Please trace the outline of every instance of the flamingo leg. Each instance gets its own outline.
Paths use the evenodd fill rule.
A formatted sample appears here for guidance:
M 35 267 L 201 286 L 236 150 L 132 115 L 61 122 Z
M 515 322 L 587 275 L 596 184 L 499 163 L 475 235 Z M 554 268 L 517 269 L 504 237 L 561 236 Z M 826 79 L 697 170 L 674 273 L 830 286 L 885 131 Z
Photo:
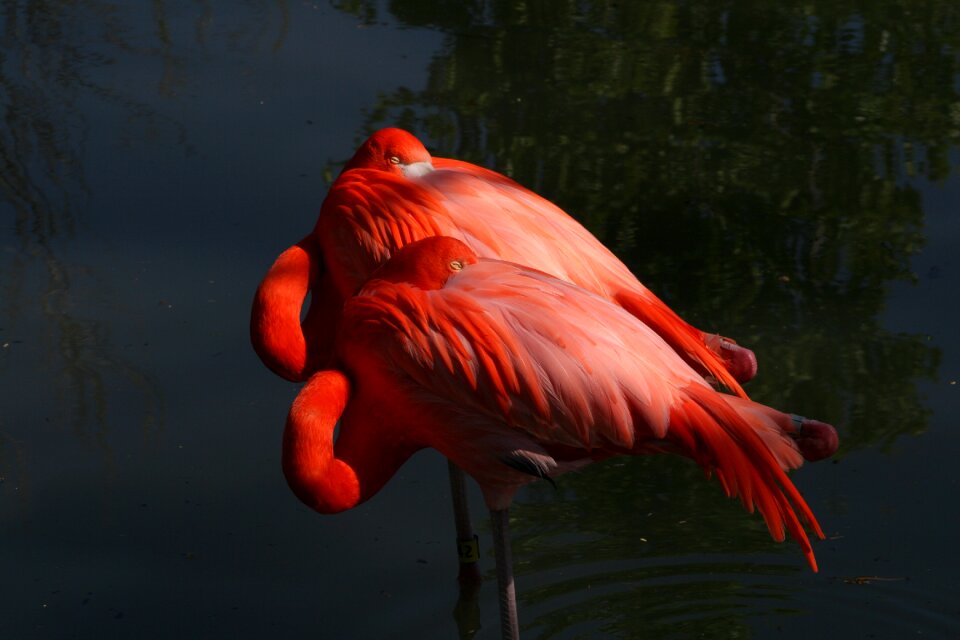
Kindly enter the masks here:
M 471 522 L 467 497 L 464 472 L 452 462 L 448 460 L 448 468 L 456 529 L 459 566 L 458 580 L 459 584 L 459 596 L 453 613 L 458 629 L 460 638 L 472 638 L 480 628 L 479 592 L 482 580 L 479 570 L 479 544 Z
M 459 566 L 458 580 L 462 588 L 477 585 L 482 581 L 478 566 L 479 554 L 478 539 L 472 526 L 466 492 L 465 473 L 452 462 L 448 460 L 448 468 L 456 531 Z
M 515 588 L 512 565 L 512 557 L 509 536 L 509 509 L 491 510 L 492 533 L 495 549 L 500 608 L 501 632 L 503 640 L 519 640 L 519 629 Z

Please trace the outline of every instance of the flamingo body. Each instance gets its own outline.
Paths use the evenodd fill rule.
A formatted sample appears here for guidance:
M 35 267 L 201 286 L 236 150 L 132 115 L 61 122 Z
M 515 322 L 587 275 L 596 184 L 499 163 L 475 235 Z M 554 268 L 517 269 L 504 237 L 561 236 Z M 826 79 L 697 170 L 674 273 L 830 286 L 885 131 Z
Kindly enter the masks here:
M 336 315 L 339 303 L 353 295 L 375 270 L 403 246 L 426 237 L 441 235 L 461 240 L 482 257 L 497 258 L 529 266 L 576 285 L 618 304 L 656 331 L 679 355 L 700 373 L 713 376 L 734 393 L 746 397 L 738 381 L 750 380 L 757 368 L 753 353 L 717 336 L 708 335 L 686 323 L 646 287 L 585 228 L 553 204 L 502 175 L 465 162 L 431 157 L 417 138 L 399 129 L 382 129 L 365 142 L 334 183 L 323 204 L 314 231 L 303 243 L 312 243 L 313 261 L 324 266 L 311 273 L 303 272 L 294 295 L 275 296 L 277 303 L 264 302 L 275 288 L 289 286 L 289 278 L 275 277 L 272 267 L 257 293 L 253 323 L 281 325 L 303 336 L 297 340 L 275 340 L 270 345 L 251 332 L 259 355 L 273 370 L 293 380 L 306 379 L 331 350 L 329 330 L 336 320 L 321 323 L 329 331 L 312 333 L 309 327 L 298 328 L 303 297 L 300 284 L 306 281 L 308 290 L 322 290 L 322 305 L 314 301 L 310 307 L 324 307 L 317 314 Z M 264 316 L 279 316 L 284 320 L 266 321 Z
M 802 521 L 823 537 L 819 524 L 783 470 L 797 467 L 804 461 L 795 441 L 797 426 L 788 415 L 756 403 L 714 391 L 658 334 L 611 301 L 545 273 L 503 261 L 479 258 L 463 241 L 434 236 L 401 249 L 345 306 L 332 367 L 311 377 L 290 411 L 284 438 L 284 471 L 299 499 L 321 512 L 337 512 L 372 497 L 414 451 L 434 447 L 476 479 L 491 510 L 506 510 L 517 488 L 540 477 L 551 477 L 597 460 L 621 454 L 677 453 L 691 458 L 719 479 L 728 495 L 739 496 L 749 511 L 759 508 L 774 539 L 783 540 L 785 529 L 798 541 L 814 570 L 817 566 Z M 333 444 L 333 427 L 341 419 L 340 436 Z

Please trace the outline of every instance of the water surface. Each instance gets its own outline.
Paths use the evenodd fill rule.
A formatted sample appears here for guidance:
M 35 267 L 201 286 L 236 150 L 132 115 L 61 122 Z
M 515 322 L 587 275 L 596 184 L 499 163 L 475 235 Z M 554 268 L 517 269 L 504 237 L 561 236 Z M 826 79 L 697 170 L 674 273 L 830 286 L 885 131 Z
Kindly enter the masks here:
M 402 125 L 422 136 L 436 154 L 463 158 L 507 173 L 572 212 L 693 324 L 726 332 L 757 351 L 761 372 L 747 389 L 759 401 L 837 423 L 844 444 L 836 459 L 799 470 L 793 477 L 829 534 L 815 548 L 822 571 L 811 574 L 795 545 L 771 542 L 762 525 L 683 459 L 618 459 L 519 493 L 512 522 L 524 638 L 804 638 L 824 632 L 874 638 L 960 636 L 955 465 L 960 368 L 958 261 L 960 193 L 960 11 L 951 3 L 698 3 L 268 2 L 230 3 L 4 3 L 0 26 L 0 528 L 0 636 L 7 638 L 332 637 L 497 638 L 497 603 L 492 581 L 456 615 L 455 561 L 445 463 L 435 452 L 420 453 L 369 503 L 333 518 L 313 514 L 288 492 L 278 466 L 283 419 L 298 387 L 269 374 L 248 346 L 247 325 L 252 291 L 275 255 L 308 232 L 331 179 L 366 134 L 382 125 Z M 489 576 L 494 562 L 476 488 L 470 494 Z

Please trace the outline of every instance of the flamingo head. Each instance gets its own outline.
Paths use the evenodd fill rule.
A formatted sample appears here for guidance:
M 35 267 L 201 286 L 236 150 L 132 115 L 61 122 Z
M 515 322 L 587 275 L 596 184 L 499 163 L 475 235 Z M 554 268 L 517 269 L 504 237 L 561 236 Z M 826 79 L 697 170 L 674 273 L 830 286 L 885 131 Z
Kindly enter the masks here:
M 396 128 L 385 128 L 376 132 L 361 145 L 353 157 L 344 167 L 344 171 L 357 168 L 375 169 L 412 178 L 423 175 L 433 170 L 430 154 L 418 138 L 406 131 Z
M 478 260 L 477 254 L 463 242 L 454 238 L 443 236 L 432 236 L 406 245 L 398 251 L 371 276 L 371 280 L 382 280 L 398 283 L 408 283 L 425 290 L 441 289 L 450 278 Z

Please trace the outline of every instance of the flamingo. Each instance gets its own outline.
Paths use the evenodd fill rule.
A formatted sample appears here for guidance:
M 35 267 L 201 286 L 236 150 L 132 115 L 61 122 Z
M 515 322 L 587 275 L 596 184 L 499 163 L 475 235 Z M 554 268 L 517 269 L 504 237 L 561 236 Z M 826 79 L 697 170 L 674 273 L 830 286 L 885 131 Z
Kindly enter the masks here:
M 609 300 L 537 270 L 504 261 L 482 258 L 459 239 L 432 236 L 399 249 L 345 305 L 332 359 L 306 383 L 289 410 L 283 437 L 282 467 L 289 486 L 301 501 L 320 513 L 336 513 L 353 507 L 374 496 L 412 454 L 426 446 L 436 449 L 477 481 L 491 513 L 501 607 L 501 628 L 505 638 L 519 637 L 508 530 L 508 508 L 518 488 L 539 478 L 549 478 L 611 456 L 668 453 L 689 457 L 719 480 L 727 496 L 738 496 L 748 511 L 759 509 L 773 538 L 781 542 L 789 531 L 815 572 L 818 568 L 803 522 L 821 539 L 825 535 L 807 504 L 784 472 L 836 449 L 838 436 L 831 425 L 789 415 L 740 397 L 717 392 L 652 329 Z
M 433 157 L 415 136 L 396 127 L 378 130 L 361 145 L 330 189 L 312 233 L 280 255 L 258 288 L 251 317 L 251 335 L 254 348 L 264 363 L 277 374 L 294 381 L 304 381 L 329 358 L 339 308 L 383 262 L 404 245 L 427 236 L 444 235 L 461 239 L 481 256 L 502 259 L 533 267 L 593 292 L 623 307 L 659 334 L 693 369 L 712 377 L 735 394 L 747 397 L 740 384 L 754 377 L 757 367 L 754 353 L 731 340 L 693 328 L 648 289 L 592 234 L 558 207 L 499 173 L 458 160 Z M 312 299 L 308 314 L 301 324 L 301 309 L 308 292 Z
M 498 173 L 460 160 L 432 157 L 418 138 L 401 129 L 387 128 L 374 133 L 358 149 L 328 193 L 313 231 L 278 257 L 256 291 L 251 318 L 251 339 L 260 359 L 277 374 L 292 381 L 303 381 L 325 364 L 331 351 L 342 302 L 354 294 L 378 266 L 404 245 L 435 234 L 460 238 L 480 255 L 525 264 L 578 285 L 618 304 L 656 331 L 696 370 L 712 377 L 738 396 L 747 397 L 740 384 L 755 376 L 757 365 L 754 353 L 731 340 L 691 327 L 645 286 L 592 234 L 557 206 Z M 478 553 L 468 514 L 462 474 L 451 464 L 449 471 L 457 531 L 458 549 L 466 547 L 468 554 L 460 557 L 461 584 L 480 580 L 474 563 Z M 312 297 L 308 312 L 301 323 L 301 309 L 308 294 Z

